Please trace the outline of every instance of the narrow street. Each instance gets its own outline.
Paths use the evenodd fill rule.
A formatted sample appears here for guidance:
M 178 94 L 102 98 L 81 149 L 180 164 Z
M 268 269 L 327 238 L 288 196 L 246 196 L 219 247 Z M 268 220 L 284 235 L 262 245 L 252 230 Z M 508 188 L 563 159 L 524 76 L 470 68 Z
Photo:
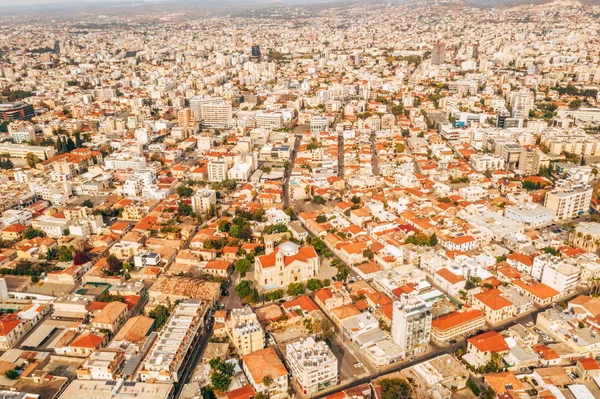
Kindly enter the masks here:
M 291 175 L 295 162 L 298 151 L 302 138 L 302 134 L 296 134 L 295 137 L 294 147 L 291 154 L 288 165 L 284 173 L 283 188 L 283 205 L 286 209 L 289 205 L 289 183 Z
M 343 132 L 339 132 L 338 135 L 338 177 L 343 178 L 344 178 L 344 139 Z
M 372 172 L 375 176 L 379 176 L 378 158 L 377 149 L 377 145 L 376 134 L 372 133 L 370 136 L 371 153 L 372 157 Z

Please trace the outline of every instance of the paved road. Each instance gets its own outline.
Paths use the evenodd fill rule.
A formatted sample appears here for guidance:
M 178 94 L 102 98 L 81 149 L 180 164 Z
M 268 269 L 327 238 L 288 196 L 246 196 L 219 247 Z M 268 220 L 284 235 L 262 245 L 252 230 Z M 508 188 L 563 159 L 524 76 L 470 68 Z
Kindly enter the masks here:
M 344 178 L 344 139 L 343 132 L 339 132 L 341 133 L 338 133 L 338 177 L 340 178 Z
M 372 171 L 375 176 L 379 176 L 378 158 L 376 142 L 376 135 L 377 134 L 373 133 L 370 136 L 370 142 L 372 157 Z
M 291 175 L 292 170 L 293 170 L 296 158 L 298 151 L 302 138 L 302 134 L 297 134 L 292 153 L 289 160 L 288 168 L 284 171 L 283 190 L 283 206 L 287 208 L 289 205 L 289 182 Z

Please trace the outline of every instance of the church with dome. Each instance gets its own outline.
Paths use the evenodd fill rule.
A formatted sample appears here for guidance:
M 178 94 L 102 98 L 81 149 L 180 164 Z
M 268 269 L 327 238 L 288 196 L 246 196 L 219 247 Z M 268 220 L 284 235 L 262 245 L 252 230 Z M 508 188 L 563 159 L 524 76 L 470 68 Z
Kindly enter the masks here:
M 270 290 L 279 288 L 285 290 L 290 283 L 306 282 L 308 279 L 316 277 L 319 271 L 320 263 L 320 259 L 313 247 L 302 247 L 292 242 L 287 241 L 274 248 L 272 242 L 265 242 L 265 255 L 257 257 L 255 263 L 255 281 L 266 290 Z

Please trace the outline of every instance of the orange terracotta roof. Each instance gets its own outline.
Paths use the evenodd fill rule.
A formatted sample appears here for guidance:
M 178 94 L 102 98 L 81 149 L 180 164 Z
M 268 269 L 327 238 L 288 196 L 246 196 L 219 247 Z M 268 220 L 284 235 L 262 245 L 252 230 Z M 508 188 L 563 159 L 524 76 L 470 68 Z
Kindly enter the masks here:
M 479 318 L 484 318 L 485 316 L 483 312 L 477 309 L 460 312 L 456 311 L 438 318 L 434 319 L 432 322 L 432 327 L 438 330 L 443 331 L 453 328 L 460 325 L 468 323 Z
M 468 339 L 468 342 L 474 346 L 478 351 L 483 352 L 497 353 L 502 352 L 508 351 L 509 349 L 508 345 L 504 339 L 502 335 L 494 331 L 490 331 Z

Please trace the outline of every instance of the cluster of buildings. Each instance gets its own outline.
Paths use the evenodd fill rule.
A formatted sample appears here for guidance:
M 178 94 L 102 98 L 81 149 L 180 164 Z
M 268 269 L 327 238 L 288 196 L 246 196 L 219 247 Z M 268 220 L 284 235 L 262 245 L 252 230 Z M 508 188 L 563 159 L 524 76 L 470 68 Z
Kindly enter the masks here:
M 391 381 L 408 381 L 413 398 L 469 397 L 480 391 L 503 398 L 600 398 L 600 285 L 600 214 L 599 179 L 600 70 L 597 7 L 560 3 L 536 7 L 480 9 L 441 2 L 427 5 L 357 4 L 319 8 L 264 5 L 263 14 L 186 18 L 171 10 L 142 16 L 80 15 L 80 23 L 0 19 L 0 89 L 0 387 L 0 398 L 95 399 L 139 397 L 197 399 L 213 393 L 218 399 L 283 398 L 380 399 Z

